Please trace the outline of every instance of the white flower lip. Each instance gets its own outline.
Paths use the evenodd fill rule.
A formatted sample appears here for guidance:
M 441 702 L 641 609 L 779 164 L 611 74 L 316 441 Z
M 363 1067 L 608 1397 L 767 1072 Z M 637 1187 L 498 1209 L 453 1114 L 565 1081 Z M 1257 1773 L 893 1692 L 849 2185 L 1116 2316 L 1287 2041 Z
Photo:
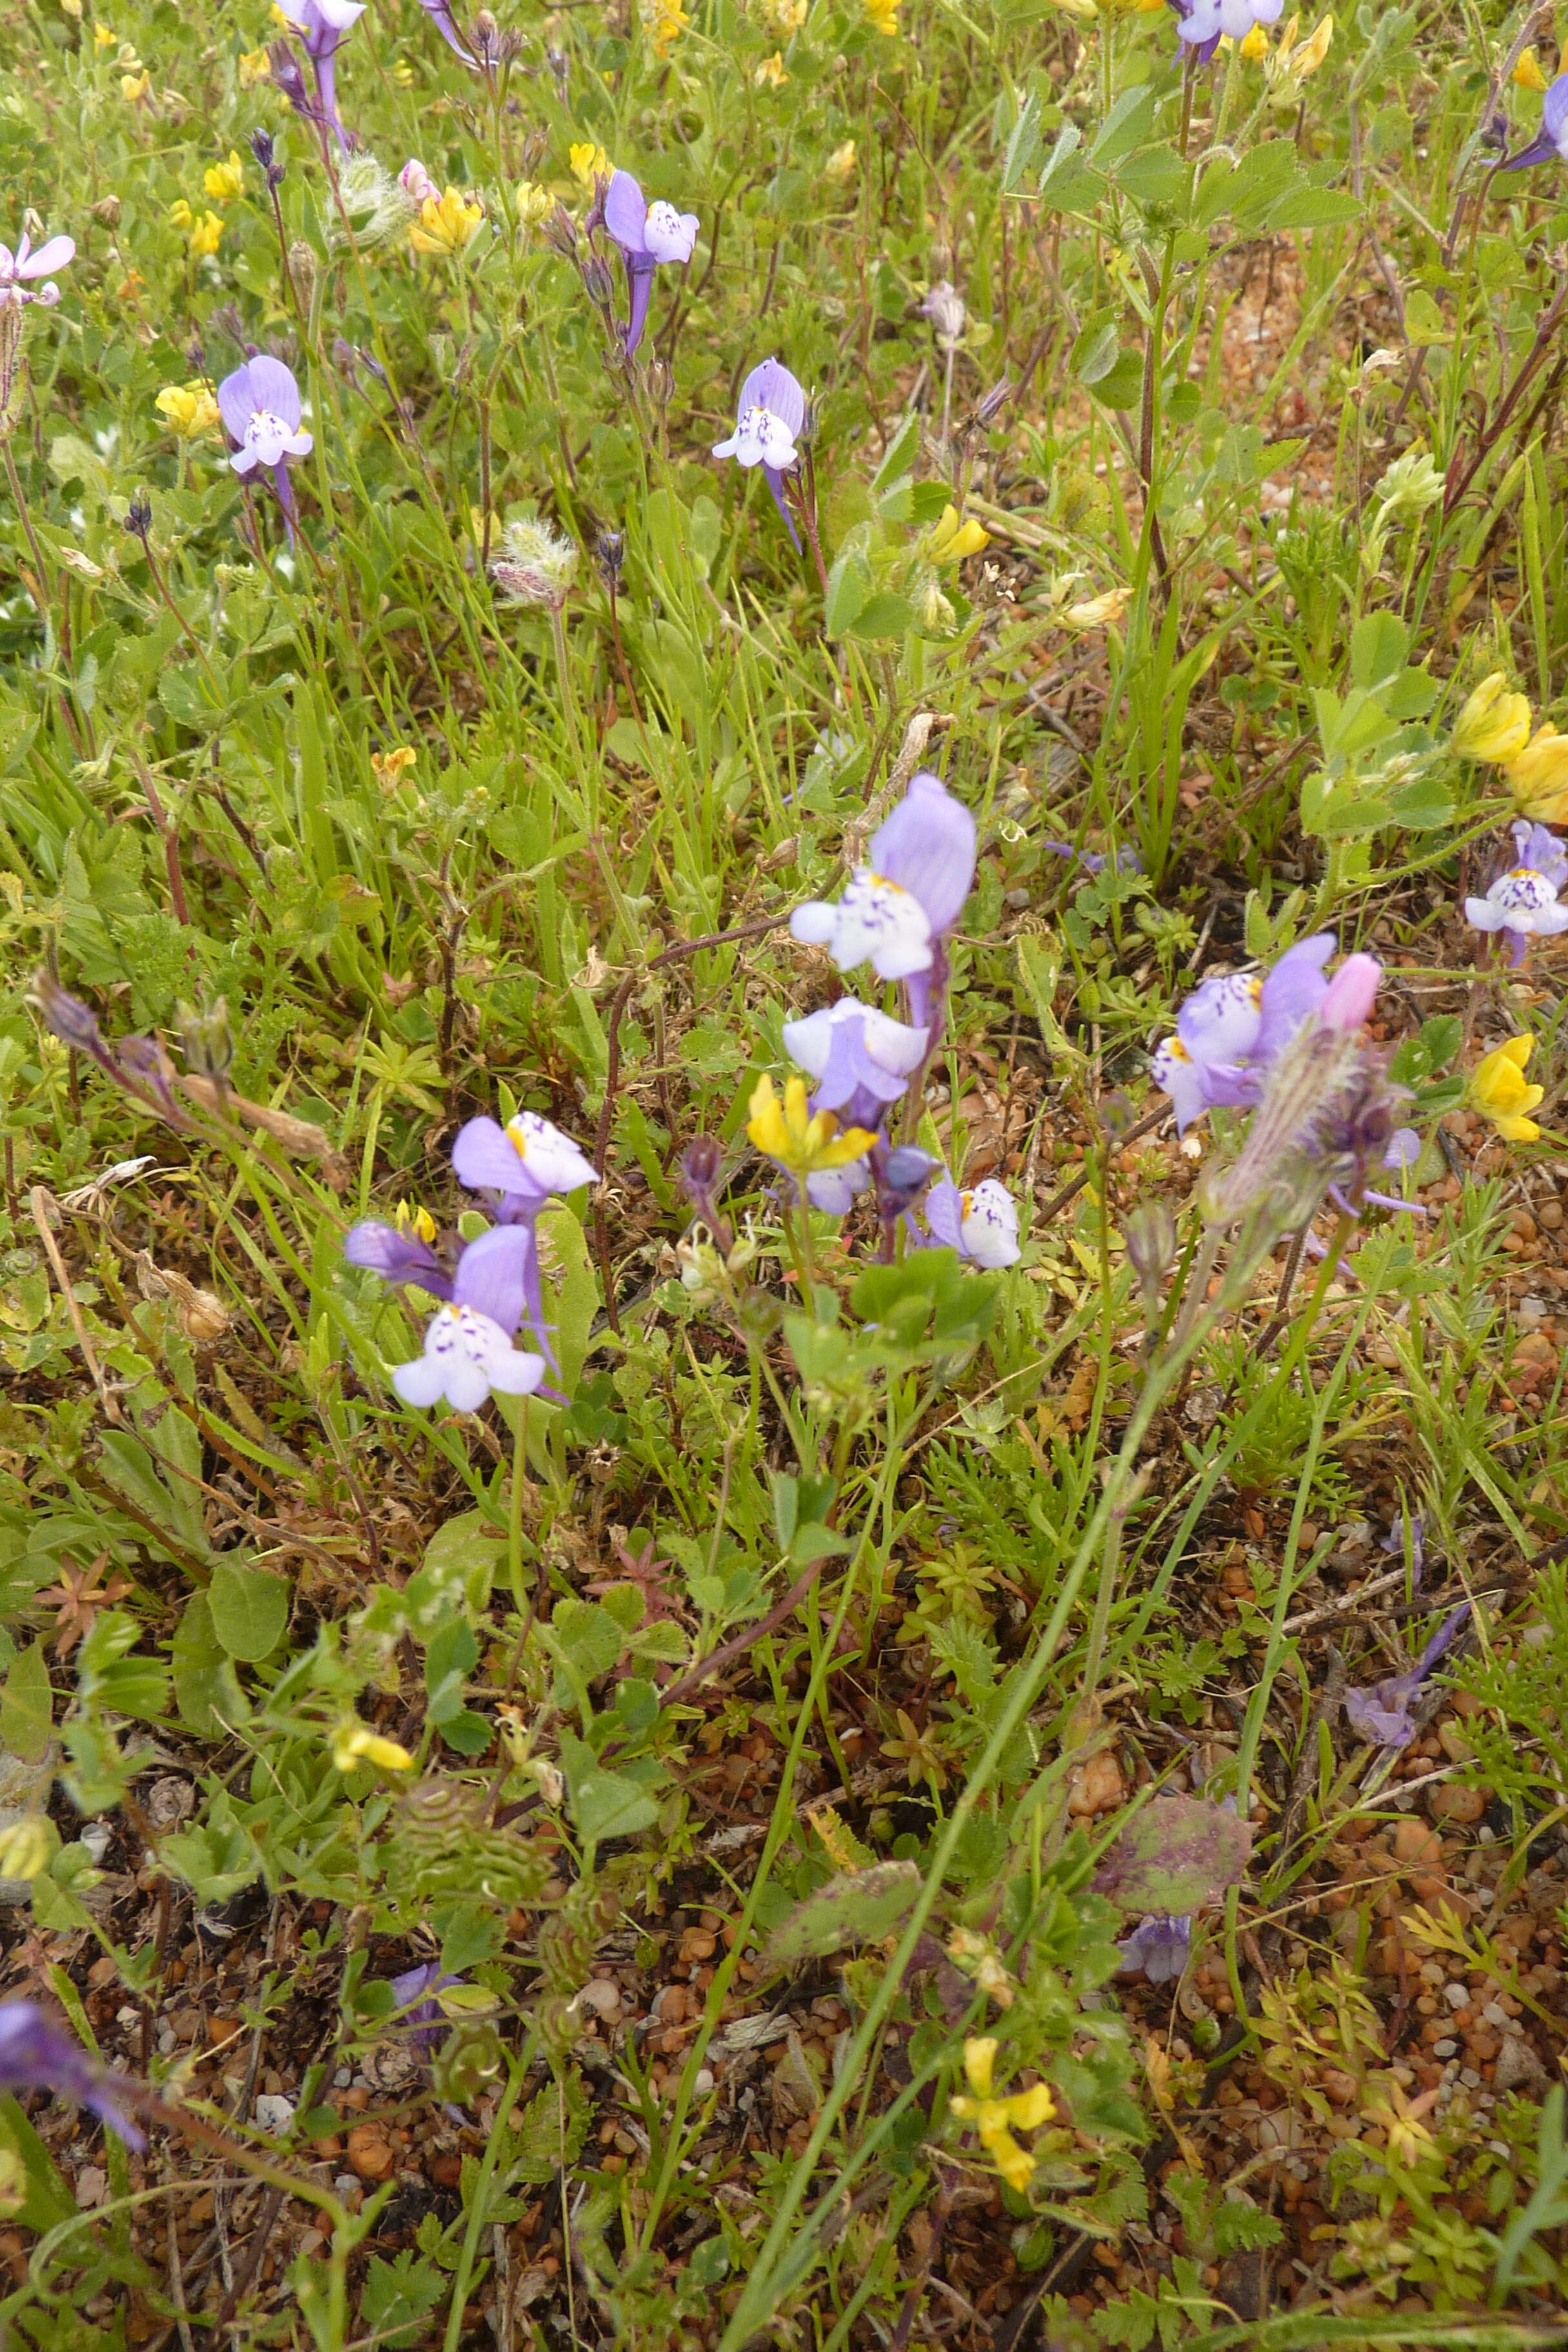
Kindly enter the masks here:
M 726 442 L 714 446 L 712 454 L 717 457 L 734 457 L 744 468 L 761 464 L 781 472 L 795 466 L 798 453 L 791 428 L 784 421 L 758 404 L 742 413 L 733 436 Z
M 931 925 L 915 896 L 864 867 L 858 871 L 837 905 L 810 901 L 796 909 L 791 919 L 792 935 L 800 942 L 825 946 L 839 970 L 847 970 L 868 959 L 880 979 L 894 980 L 931 969 L 933 959 Z
M 393 1370 L 393 1386 L 405 1403 L 426 1408 L 444 1399 L 455 1411 L 475 1412 L 491 1392 L 519 1395 L 533 1393 L 547 1370 L 543 1357 L 516 1349 L 501 1327 L 478 1309 L 464 1306 L 444 1306 L 427 1326 L 423 1355 Z

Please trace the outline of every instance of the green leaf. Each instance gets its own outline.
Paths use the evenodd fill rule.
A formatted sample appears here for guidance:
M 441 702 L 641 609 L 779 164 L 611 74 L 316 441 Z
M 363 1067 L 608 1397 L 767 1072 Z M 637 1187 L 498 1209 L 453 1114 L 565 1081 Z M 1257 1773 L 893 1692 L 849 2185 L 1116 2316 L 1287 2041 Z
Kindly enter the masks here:
M 0 2184 L 21 2197 L 18 2204 L 6 2200 L 7 2215 L 39 2234 L 74 2218 L 77 2210 L 75 2198 L 67 2188 L 39 2137 L 13 2095 L 0 2096 L 0 2150 L 11 2159 L 11 2180 Z
M 837 558 L 830 571 L 823 626 L 829 636 L 842 636 L 853 625 L 866 601 L 867 576 L 863 561 L 857 553 L 846 552 Z
M 1243 1876 L 1253 1837 L 1252 1826 L 1218 1806 L 1197 1798 L 1170 1797 L 1156 1799 L 1133 1816 L 1096 1872 L 1093 1888 L 1129 1913 L 1188 1914 L 1215 1901 Z
M 441 2271 L 412 2248 L 404 2248 L 390 2263 L 378 2256 L 372 2257 L 361 2294 L 359 2318 L 363 2329 L 391 2352 L 408 2352 L 424 2332 L 423 2324 L 448 2292 Z
M 213 1630 L 225 1653 L 231 1658 L 254 1664 L 268 1656 L 282 1637 L 288 1622 L 290 1595 L 286 1581 L 268 1571 L 238 1566 L 221 1559 L 215 1567 L 207 1597 Z
M 1395 614 L 1383 609 L 1362 617 L 1352 629 L 1351 639 L 1351 673 L 1354 686 L 1367 694 L 1376 694 L 1394 682 L 1405 670 L 1410 642 L 1410 631 Z
M 247 1717 L 249 1710 L 227 1654 L 216 1635 L 206 1594 L 199 1591 L 187 1601 L 171 1643 L 174 1694 L 182 1721 L 199 1737 L 215 1738 Z
M 49 1675 L 44 1646 L 41 1639 L 18 1653 L 10 1665 L 0 1699 L 0 1747 L 26 1763 L 38 1764 L 47 1752 L 52 1728 L 52 1706 Z
M 1114 365 L 1091 386 L 1094 397 L 1109 408 L 1115 410 L 1131 410 L 1137 405 L 1141 398 L 1144 370 L 1143 359 L 1136 352 L 1121 352 Z
M 641 1785 L 626 1774 L 593 1769 L 575 1780 L 571 1790 L 573 1815 L 584 1843 L 596 1844 L 609 1839 L 630 1835 L 652 1826 L 659 1815 L 658 1804 Z
M 1124 91 L 1113 103 L 1089 151 L 1089 161 L 1103 169 L 1111 166 L 1142 142 L 1152 124 L 1156 99 L 1152 88 L 1144 82 Z
M 1031 88 L 1007 142 L 1001 177 L 1001 192 L 1005 196 L 1016 192 L 1038 155 L 1040 143 L 1040 109 L 1037 92 Z
M 905 635 L 914 625 L 913 610 L 907 598 L 890 592 L 879 592 L 872 596 L 861 606 L 855 618 L 842 633 L 859 640 L 872 640 Z
M 1116 312 L 1103 309 L 1093 313 L 1078 332 L 1068 356 L 1068 370 L 1079 383 L 1092 387 L 1114 366 L 1121 344 Z
M 764 1970 L 793 1966 L 810 1958 L 826 1957 L 853 1944 L 877 1941 L 895 1932 L 912 1906 L 921 1883 L 921 1873 L 912 1861 L 893 1861 L 835 1877 L 800 1903 L 767 1938 L 761 1957 Z
M 552 2182 L 578 2160 L 586 2139 L 591 2106 L 579 2069 L 569 2063 L 519 2114 L 513 2127 L 513 2147 L 506 2171 L 513 2181 L 539 2186 Z
M 1289 193 L 1266 214 L 1263 225 L 1271 232 L 1335 226 L 1360 221 L 1363 206 L 1349 193 L 1309 187 Z

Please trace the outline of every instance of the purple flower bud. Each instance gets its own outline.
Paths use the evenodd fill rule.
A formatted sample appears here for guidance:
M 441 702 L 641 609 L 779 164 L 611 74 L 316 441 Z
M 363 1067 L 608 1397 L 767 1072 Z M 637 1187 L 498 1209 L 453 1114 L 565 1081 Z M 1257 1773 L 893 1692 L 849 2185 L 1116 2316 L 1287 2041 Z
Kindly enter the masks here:
M 1132 1934 L 1117 1946 L 1123 1973 L 1142 1972 L 1151 1985 L 1174 1981 L 1182 1976 L 1191 1954 L 1192 1915 L 1154 1915 L 1145 1917 Z
M 37 2004 L 25 1999 L 0 2002 L 0 2091 L 12 2095 L 31 2090 L 47 2090 L 87 2107 L 134 2150 L 145 2147 L 144 2136 L 126 2114 L 126 2104 L 136 2095 L 137 2087 L 92 2058 Z
M 97 1055 L 107 1053 L 97 1017 L 85 1003 L 65 989 L 49 971 L 41 969 L 35 977 L 31 1000 L 50 1033 L 70 1046 Z
M 349 1264 L 372 1271 L 392 1286 L 414 1285 L 447 1303 L 453 1297 L 452 1279 L 429 1246 L 415 1235 L 378 1221 L 363 1221 L 352 1227 L 343 1241 L 343 1256 Z

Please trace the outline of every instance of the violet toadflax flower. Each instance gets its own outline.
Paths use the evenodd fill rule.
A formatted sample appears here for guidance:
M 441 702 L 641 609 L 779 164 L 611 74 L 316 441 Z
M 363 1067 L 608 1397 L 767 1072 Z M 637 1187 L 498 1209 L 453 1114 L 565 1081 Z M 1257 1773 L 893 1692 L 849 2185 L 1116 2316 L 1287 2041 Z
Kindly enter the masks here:
M 292 541 L 294 501 L 286 459 L 310 454 L 314 437 L 301 429 L 302 407 L 296 379 L 283 362 L 259 352 L 223 380 L 217 390 L 217 405 L 231 439 L 238 445 L 228 458 L 233 470 L 244 478 L 261 467 L 270 473 Z
M 462 1128 L 452 1147 L 452 1166 L 461 1183 L 493 1199 L 501 1230 L 512 1233 L 521 1269 L 525 1314 L 531 1335 L 551 1360 L 554 1360 L 543 1322 L 542 1297 L 535 1229 L 538 1218 L 548 1199 L 598 1183 L 596 1171 L 578 1145 L 541 1114 L 524 1110 L 503 1126 L 486 1116 L 470 1120 Z
M 945 981 L 944 939 L 957 922 L 973 880 L 977 833 L 973 817 L 931 771 L 920 771 L 912 778 L 904 798 L 872 836 L 867 857 L 838 903 L 807 902 L 796 909 L 791 920 L 792 935 L 800 942 L 823 945 L 841 971 L 868 959 L 879 978 L 908 982 L 910 1011 L 917 1024 L 927 1024 L 934 980 Z
M 1403 1748 L 1415 1737 L 1416 1727 L 1410 1710 L 1416 1693 L 1455 1640 L 1469 1612 L 1471 1604 L 1467 1601 L 1460 1603 L 1428 1641 L 1415 1665 L 1401 1675 L 1385 1678 L 1367 1691 L 1347 1691 L 1343 1702 L 1345 1714 L 1353 1729 L 1363 1738 L 1384 1748 Z
M 846 1126 L 877 1129 L 888 1105 L 899 1099 L 925 1056 L 928 1031 L 901 1023 L 849 997 L 806 1017 L 784 1024 L 783 1037 L 787 1053 L 817 1082 L 810 1109 L 836 1111 Z
M 1178 42 L 1194 50 L 1199 62 L 1206 62 L 1215 55 L 1223 36 L 1239 44 L 1258 25 L 1274 24 L 1281 14 L 1283 0 L 1172 0 L 1178 15 Z
M 59 289 L 52 282 L 53 273 L 68 265 L 77 251 L 72 238 L 58 235 L 33 252 L 29 235 L 24 231 L 15 252 L 0 243 L 0 308 L 17 308 L 34 300 L 47 308 L 59 301 Z
M 1563 73 L 1553 80 L 1544 94 L 1542 128 L 1535 139 L 1517 152 L 1504 159 L 1499 169 L 1514 170 L 1556 160 L 1568 161 L 1568 73 Z
M 666 200 L 647 204 L 636 178 L 618 169 L 612 174 L 604 200 L 604 224 L 622 255 L 627 278 L 629 314 L 623 346 L 627 359 L 635 353 L 644 331 L 655 269 L 660 262 L 689 263 L 700 225 L 697 214 L 680 214 Z
M 1512 826 L 1517 863 L 1492 882 L 1484 897 L 1468 896 L 1465 901 L 1466 919 L 1472 927 L 1489 933 L 1502 931 L 1509 935 L 1510 963 L 1516 968 L 1523 961 L 1531 936 L 1552 936 L 1568 929 L 1568 908 L 1558 897 L 1568 877 L 1568 847 L 1544 825 L 1521 820 Z
M 456 1411 L 476 1412 L 491 1392 L 526 1396 L 539 1389 L 548 1369 L 543 1356 L 514 1348 L 511 1339 L 524 1310 L 528 1265 L 535 1255 L 531 1237 L 500 1226 L 466 1246 L 452 1281 L 450 1301 L 440 1307 L 426 1329 L 422 1356 L 393 1369 L 393 1386 L 405 1403 L 426 1408 L 443 1400 Z
M 415 1286 L 447 1304 L 453 1297 L 453 1280 L 429 1244 L 419 1236 L 377 1220 L 357 1222 L 345 1235 L 342 1254 L 349 1264 L 374 1272 L 391 1286 Z
M 278 0 L 282 14 L 300 35 L 316 80 L 321 118 L 331 127 L 342 149 L 347 145 L 337 110 L 335 89 L 335 55 L 350 29 L 364 12 L 367 0 Z
M 1184 1974 L 1191 1951 L 1192 1915 L 1152 1914 L 1143 1918 L 1133 1933 L 1116 1946 L 1123 1973 L 1142 1972 L 1151 1985 L 1174 1981 Z
M 437 1961 L 413 1967 L 389 1979 L 398 2011 L 407 2012 L 401 2021 L 410 2030 L 409 2039 L 417 2049 L 427 2053 L 442 2042 L 447 2028 L 447 2014 L 438 1998 L 441 1991 L 465 1984 L 461 1976 L 443 1972 Z
M 956 1249 L 960 1256 L 987 1269 L 1000 1269 L 1015 1264 L 1020 1255 L 1017 1207 L 1003 1184 L 994 1178 L 963 1191 L 948 1178 L 931 1188 L 925 1201 L 925 1215 L 934 1244 Z
M 712 454 L 719 457 L 733 457 L 743 468 L 760 465 L 771 493 L 797 550 L 800 544 L 784 497 L 784 476 L 798 464 L 797 436 L 804 432 L 806 415 L 806 396 L 797 379 L 776 358 L 771 357 L 749 373 L 741 389 L 735 431 L 728 440 L 713 446 Z
M 41 2088 L 88 2107 L 132 2149 L 144 2147 L 145 2137 L 125 2111 L 135 2087 L 94 2059 L 38 2005 L 24 1999 L 0 2002 L 0 2092 L 11 2095 Z
M 1257 1099 L 1265 1071 L 1306 1017 L 1319 1009 L 1329 989 L 1322 970 L 1336 946 L 1332 933 L 1321 933 L 1288 950 L 1268 974 L 1226 974 L 1206 979 L 1185 1001 L 1178 1013 L 1175 1034 L 1158 1046 L 1151 1061 L 1155 1084 L 1172 1098 L 1179 1134 L 1212 1107 L 1245 1105 Z

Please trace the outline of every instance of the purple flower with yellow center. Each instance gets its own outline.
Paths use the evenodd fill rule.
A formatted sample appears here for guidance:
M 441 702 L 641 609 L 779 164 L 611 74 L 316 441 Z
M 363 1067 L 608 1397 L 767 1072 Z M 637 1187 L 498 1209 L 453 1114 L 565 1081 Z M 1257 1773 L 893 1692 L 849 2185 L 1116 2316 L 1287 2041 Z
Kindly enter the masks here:
M 822 945 L 841 971 L 868 959 L 879 978 L 906 981 L 913 1021 L 927 1024 L 934 987 L 945 982 L 944 939 L 957 922 L 973 881 L 977 840 L 974 820 L 932 771 L 920 771 L 912 777 L 905 796 L 870 839 L 868 864 L 858 869 L 837 904 L 807 901 L 791 918 L 791 933 L 799 942 Z
M 321 118 L 331 127 L 342 149 L 347 144 L 338 114 L 335 91 L 335 55 L 350 29 L 364 12 L 367 0 L 278 0 L 282 14 L 300 35 L 316 80 Z
M 1510 966 L 1517 968 L 1524 960 L 1531 936 L 1552 936 L 1568 929 L 1568 907 L 1561 903 L 1560 893 L 1568 877 L 1568 848 L 1546 825 L 1521 820 L 1511 827 L 1516 851 L 1516 865 L 1493 881 L 1485 896 L 1466 898 L 1465 916 L 1471 926 L 1487 933 L 1504 931 L 1509 935 Z
M 405 1403 L 427 1407 L 442 1398 L 457 1411 L 476 1412 L 490 1392 L 526 1395 L 539 1389 L 548 1367 L 543 1356 L 514 1349 L 511 1339 L 527 1309 L 536 1254 L 531 1230 L 519 1224 L 499 1225 L 465 1245 L 451 1275 L 419 1234 L 367 1220 L 353 1226 L 345 1238 L 344 1255 L 350 1263 L 374 1272 L 391 1285 L 414 1285 L 444 1302 L 427 1327 L 422 1356 L 392 1370 L 393 1386 Z
M 295 505 L 287 466 L 288 457 L 307 456 L 313 447 L 313 436 L 301 429 L 302 405 L 296 378 L 283 362 L 258 352 L 223 380 L 217 390 L 217 403 L 226 428 L 237 446 L 229 456 L 230 467 L 244 478 L 260 467 L 270 474 L 292 541 Z
M 419 1965 L 395 1977 L 389 1981 L 399 2012 L 406 2012 L 401 2021 L 411 2030 L 409 2037 L 416 2047 L 426 2053 L 440 2044 L 447 2028 L 447 2013 L 438 1997 L 445 1990 L 464 1985 L 462 1977 L 443 1972 L 437 1962 Z
M 1553 80 L 1544 94 L 1542 129 L 1534 140 L 1516 153 L 1507 157 L 1499 168 L 1512 171 L 1552 161 L 1568 161 L 1568 73 L 1563 73 Z
M 1456 1639 L 1472 1606 L 1468 1600 L 1458 1606 L 1427 1642 L 1415 1664 L 1402 1675 L 1385 1678 L 1367 1691 L 1347 1691 L 1343 1703 L 1347 1720 L 1362 1738 L 1384 1748 L 1403 1748 L 1415 1737 L 1416 1727 L 1410 1710 L 1416 1693 Z
M 1187 998 L 1178 1013 L 1175 1035 L 1160 1045 L 1151 1061 L 1155 1083 L 1172 1097 L 1179 1134 L 1212 1107 L 1239 1107 L 1257 1099 L 1264 1072 L 1303 1020 L 1319 1009 L 1329 990 L 1322 969 L 1334 950 L 1334 935 L 1322 932 L 1287 951 L 1268 974 L 1229 974 L 1209 978 Z
M 11 2095 L 42 2089 L 86 2106 L 133 2150 L 145 2147 L 145 2137 L 126 2112 L 127 2104 L 137 2095 L 134 2086 L 91 2057 L 38 2005 L 26 1999 L 0 2002 L 0 2092 Z
M 798 462 L 797 436 L 804 432 L 806 415 L 805 394 L 796 377 L 775 358 L 772 356 L 748 374 L 741 389 L 735 431 L 729 439 L 712 446 L 715 457 L 733 457 L 743 467 L 761 466 L 771 494 L 797 549 L 800 543 L 784 496 L 784 478 Z
M 0 310 L 7 307 L 17 309 L 33 300 L 47 308 L 58 302 L 59 291 L 51 276 L 73 260 L 77 247 L 70 237 L 58 235 L 34 252 L 28 233 L 23 232 L 15 252 L 0 243 Z
M 660 262 L 689 263 L 700 225 L 697 214 L 679 214 L 671 204 L 660 199 L 647 205 L 635 177 L 620 169 L 612 173 L 603 204 L 605 229 L 621 252 L 627 280 L 629 313 L 623 346 L 628 359 L 635 353 L 644 331 L 655 269 Z
M 1020 1255 L 1017 1207 L 1004 1185 L 994 1178 L 962 1190 L 948 1178 L 931 1188 L 925 1202 L 925 1215 L 934 1244 L 954 1248 L 960 1256 L 988 1269 L 1000 1269 L 1015 1264 Z
M 877 1129 L 889 1105 L 900 1098 L 926 1055 L 927 1029 L 909 1025 L 848 997 L 807 1017 L 783 1024 L 784 1044 L 791 1056 L 817 1082 L 810 1108 L 837 1111 L 846 1125 Z
M 520 1253 L 523 1287 L 523 1309 L 531 1335 L 552 1362 L 554 1357 L 544 1324 L 536 1230 L 538 1217 L 549 1200 L 599 1182 L 595 1167 L 576 1143 L 541 1114 L 523 1110 L 503 1126 L 486 1116 L 467 1122 L 451 1149 L 453 1169 L 463 1185 L 493 1198 L 501 1230 L 511 1232 Z
M 1151 1914 L 1143 1918 L 1137 1928 L 1116 1947 L 1123 1973 L 1142 1972 L 1151 1985 L 1177 1981 L 1184 1972 L 1191 1954 L 1192 1915 Z
M 444 1400 L 455 1412 L 476 1412 L 492 1392 L 521 1396 L 533 1393 L 542 1384 L 548 1368 L 543 1356 L 515 1349 L 504 1327 L 479 1307 L 456 1302 L 441 1307 L 427 1328 L 421 1357 L 393 1369 L 393 1386 L 405 1403 L 426 1409 Z

